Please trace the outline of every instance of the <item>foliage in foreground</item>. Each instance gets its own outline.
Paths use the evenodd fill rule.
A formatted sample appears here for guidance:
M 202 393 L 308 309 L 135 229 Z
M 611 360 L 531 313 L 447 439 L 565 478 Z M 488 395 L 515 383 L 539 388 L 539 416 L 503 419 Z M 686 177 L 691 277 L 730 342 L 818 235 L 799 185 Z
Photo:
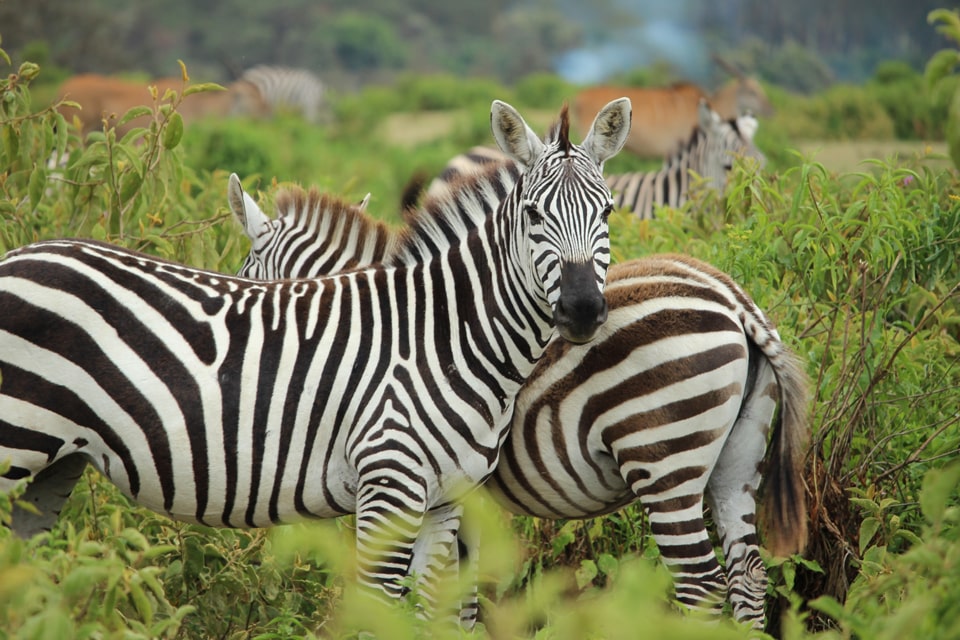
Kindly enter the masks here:
M 682 251 L 710 261 L 742 282 L 804 359 L 816 383 L 814 442 L 808 472 L 813 541 L 806 558 L 770 559 L 774 628 L 787 638 L 897 637 L 907 624 L 930 638 L 955 638 L 960 618 L 960 585 L 957 581 L 958 499 L 960 312 L 957 287 L 960 282 L 960 186 L 956 173 L 878 164 L 863 174 L 833 176 L 818 165 L 802 162 L 794 169 L 758 176 L 742 167 L 723 201 L 703 196 L 680 211 L 663 211 L 655 221 L 638 222 L 623 213 L 613 217 L 614 257 L 620 260 L 660 251 Z M 133 506 L 92 471 L 75 491 L 52 534 L 21 542 L 0 529 L 0 634 L 12 637 L 350 637 L 358 623 L 383 625 L 380 637 L 413 638 L 425 631 L 409 610 L 376 611 L 350 593 L 350 519 L 262 531 L 220 530 L 177 524 Z M 96 133 L 81 146 L 55 111 L 32 108 L 28 86 L 38 69 L 26 64 L 0 84 L 0 250 L 43 238 L 73 235 L 99 238 L 201 267 L 232 271 L 246 246 L 224 212 L 225 167 L 198 168 L 185 162 L 174 108 L 179 95 L 157 96 L 152 125 L 117 141 L 111 131 Z M 565 523 L 513 518 L 511 530 L 500 511 L 474 508 L 483 528 L 484 624 L 474 637 L 603 638 L 634 637 L 636 628 L 652 629 L 665 638 L 745 638 L 749 633 L 730 624 L 708 625 L 675 615 L 668 606 L 669 580 L 659 567 L 641 514 L 634 508 L 604 519 Z M 338 149 L 347 163 L 374 161 L 399 176 L 410 168 L 406 153 L 382 153 L 373 132 L 361 132 Z M 344 188 L 350 179 L 324 174 L 313 180 Z M 0 496 L 0 519 L 7 519 L 14 496 Z M 67 159 L 64 167 L 47 167 L 52 152 Z M 314 150 L 288 149 L 292 163 Z

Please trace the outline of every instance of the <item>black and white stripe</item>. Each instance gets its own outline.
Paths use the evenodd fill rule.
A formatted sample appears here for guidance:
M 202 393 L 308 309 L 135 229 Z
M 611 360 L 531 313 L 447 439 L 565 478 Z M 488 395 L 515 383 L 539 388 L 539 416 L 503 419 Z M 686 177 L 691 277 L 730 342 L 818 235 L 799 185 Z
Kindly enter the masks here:
M 489 485 L 501 503 L 515 513 L 551 518 L 585 518 L 608 513 L 640 499 L 651 518 L 653 534 L 665 562 L 675 571 L 677 598 L 690 607 L 713 609 L 727 596 L 737 619 L 763 628 L 766 575 L 758 550 L 756 500 L 761 479 L 766 483 L 761 514 L 767 521 L 765 546 L 778 556 L 802 549 L 806 539 L 805 492 L 802 481 L 802 459 L 809 429 L 806 376 L 765 315 L 735 282 L 707 264 L 682 256 L 653 256 L 610 267 L 606 294 L 611 312 L 597 339 L 584 347 L 553 341 L 518 396 L 511 430 Z M 252 249 L 250 257 L 263 264 L 281 263 L 272 253 L 305 243 L 324 244 L 323 236 L 304 237 L 303 227 L 287 212 L 276 219 L 274 241 L 266 250 Z M 702 505 L 708 499 L 726 559 L 726 572 L 721 569 L 705 529 Z M 440 197 L 469 192 L 472 184 L 463 176 L 442 179 Z M 469 175 L 497 172 L 511 180 L 511 162 L 467 169 Z M 300 263 L 304 274 L 322 274 L 319 264 Z M 389 260 L 389 242 L 379 242 L 378 260 Z M 476 602 L 463 613 L 468 627 L 476 616 Z M 354 258 L 349 245 L 339 244 L 342 260 Z M 779 404 L 771 446 L 766 443 Z
M 660 170 L 651 172 L 637 172 L 607 176 L 606 180 L 614 195 L 617 208 L 630 210 L 641 219 L 654 218 L 657 207 L 679 208 L 687 201 L 692 190 L 697 185 L 722 191 L 726 185 L 729 173 L 737 157 L 748 157 L 757 161 L 761 167 L 765 165 L 765 158 L 752 141 L 758 125 L 756 118 L 749 114 L 730 120 L 724 120 L 703 101 L 700 102 L 700 122 L 688 141 L 667 159 Z
M 245 70 L 240 79 L 250 83 L 258 89 L 262 98 L 273 114 L 285 111 L 299 113 L 307 122 L 315 123 L 320 120 L 326 105 L 326 90 L 322 81 L 313 73 L 307 69 L 260 65 Z
M 601 174 L 602 163 L 622 148 L 630 119 L 629 100 L 619 100 L 604 108 L 582 146 L 569 143 L 566 111 L 545 142 L 538 139 L 512 107 L 495 100 L 491 118 L 497 142 L 524 168 L 521 179 L 506 186 L 493 177 L 477 183 L 476 196 L 438 201 L 404 237 L 389 263 L 318 279 L 255 281 L 194 269 L 94 241 L 59 240 L 36 243 L 8 253 L 0 265 L 0 456 L 12 464 L 0 480 L 2 491 L 23 477 L 33 478 L 25 496 L 42 510 L 40 517 L 18 509 L 11 527 L 24 536 L 51 526 L 86 461 L 94 465 L 138 503 L 178 519 L 217 526 L 256 527 L 298 519 L 357 513 L 358 578 L 371 592 L 400 596 L 403 576 L 422 571 L 441 538 L 456 532 L 457 499 L 492 472 L 516 394 L 555 330 L 574 340 L 591 339 L 606 313 L 603 290 L 609 253 L 606 217 L 612 200 Z M 350 208 L 334 198 L 320 198 L 318 208 Z
M 759 123 L 751 113 L 729 120 L 724 120 L 704 102 L 700 102 L 700 123 L 686 143 L 664 161 L 663 167 L 656 171 L 608 175 L 606 180 L 613 193 L 616 208 L 631 210 L 642 219 L 653 218 L 657 208 L 665 206 L 679 208 L 686 202 L 695 187 L 711 188 L 723 191 L 736 157 L 752 158 L 763 168 L 767 159 L 752 141 Z M 428 197 L 442 194 L 454 187 L 458 181 L 493 163 L 510 163 L 509 159 L 501 151 L 489 147 L 477 146 L 455 157 L 430 184 L 426 193 Z

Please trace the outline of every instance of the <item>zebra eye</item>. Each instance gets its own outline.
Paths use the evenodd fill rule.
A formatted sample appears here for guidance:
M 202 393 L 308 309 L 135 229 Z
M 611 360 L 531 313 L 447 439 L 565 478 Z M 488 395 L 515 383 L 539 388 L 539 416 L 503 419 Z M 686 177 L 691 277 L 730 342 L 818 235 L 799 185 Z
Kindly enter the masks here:
M 531 204 L 527 204 L 524 208 L 526 213 L 529 217 L 529 221 L 533 224 L 541 224 L 543 220 L 542 215 L 535 205 Z
M 614 208 L 612 203 L 606 206 L 601 213 L 601 216 L 604 223 L 607 223 L 610 215 Z

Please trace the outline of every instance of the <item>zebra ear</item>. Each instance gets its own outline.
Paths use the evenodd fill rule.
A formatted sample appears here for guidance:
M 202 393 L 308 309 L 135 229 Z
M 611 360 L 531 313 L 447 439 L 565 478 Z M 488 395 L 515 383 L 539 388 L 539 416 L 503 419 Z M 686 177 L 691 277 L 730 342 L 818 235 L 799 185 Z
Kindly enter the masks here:
M 629 98 L 623 97 L 610 102 L 599 111 L 581 146 L 601 168 L 605 161 L 616 155 L 623 147 L 630 132 L 632 115 L 632 104 Z
M 501 150 L 517 162 L 524 168 L 529 167 L 543 152 L 545 145 L 514 108 L 505 102 L 494 100 L 491 107 L 491 128 L 496 141 Z
M 715 127 L 721 123 L 721 116 L 715 111 L 714 111 L 709 103 L 705 98 L 700 98 L 698 105 L 698 116 L 700 128 L 706 132 L 712 131 Z
M 243 228 L 247 236 L 254 242 L 260 236 L 265 228 L 269 226 L 269 217 L 262 211 L 254 200 L 243 189 L 239 177 L 234 173 L 228 178 L 228 201 L 234 215 Z
M 738 129 L 746 141 L 752 143 L 758 127 L 758 120 L 750 111 L 740 116 L 736 120 Z
M 360 212 L 365 212 L 366 210 L 372 195 L 371 193 L 367 193 L 361 201 L 356 205 Z

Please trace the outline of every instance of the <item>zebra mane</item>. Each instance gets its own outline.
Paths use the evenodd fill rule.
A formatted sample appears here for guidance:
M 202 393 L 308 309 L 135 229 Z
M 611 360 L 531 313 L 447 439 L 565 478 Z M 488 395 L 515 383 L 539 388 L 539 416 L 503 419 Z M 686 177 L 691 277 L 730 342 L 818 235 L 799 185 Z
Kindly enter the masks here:
M 568 104 L 564 102 L 559 115 L 558 120 L 551 125 L 545 138 L 545 142 L 556 142 L 565 155 L 569 155 L 572 148 L 572 144 L 569 136 L 570 130 L 569 113 Z
M 351 239 L 360 238 L 362 246 L 372 246 L 377 255 L 385 255 L 396 241 L 396 234 L 390 226 L 365 213 L 364 204 L 348 202 L 339 196 L 321 191 L 314 185 L 308 191 L 299 186 L 288 185 L 278 191 L 275 200 L 276 219 L 283 219 L 288 226 L 308 229 L 317 237 L 322 237 L 330 245 L 352 246 Z M 357 248 L 358 255 L 363 248 Z
M 407 211 L 405 217 L 408 226 L 398 232 L 392 264 L 409 264 L 427 257 L 436 256 L 461 243 L 470 233 L 484 224 L 490 214 L 494 212 L 521 178 L 520 171 L 515 162 L 491 164 L 480 168 L 473 172 L 456 176 L 450 184 L 450 188 L 438 194 L 426 197 L 418 209 Z

